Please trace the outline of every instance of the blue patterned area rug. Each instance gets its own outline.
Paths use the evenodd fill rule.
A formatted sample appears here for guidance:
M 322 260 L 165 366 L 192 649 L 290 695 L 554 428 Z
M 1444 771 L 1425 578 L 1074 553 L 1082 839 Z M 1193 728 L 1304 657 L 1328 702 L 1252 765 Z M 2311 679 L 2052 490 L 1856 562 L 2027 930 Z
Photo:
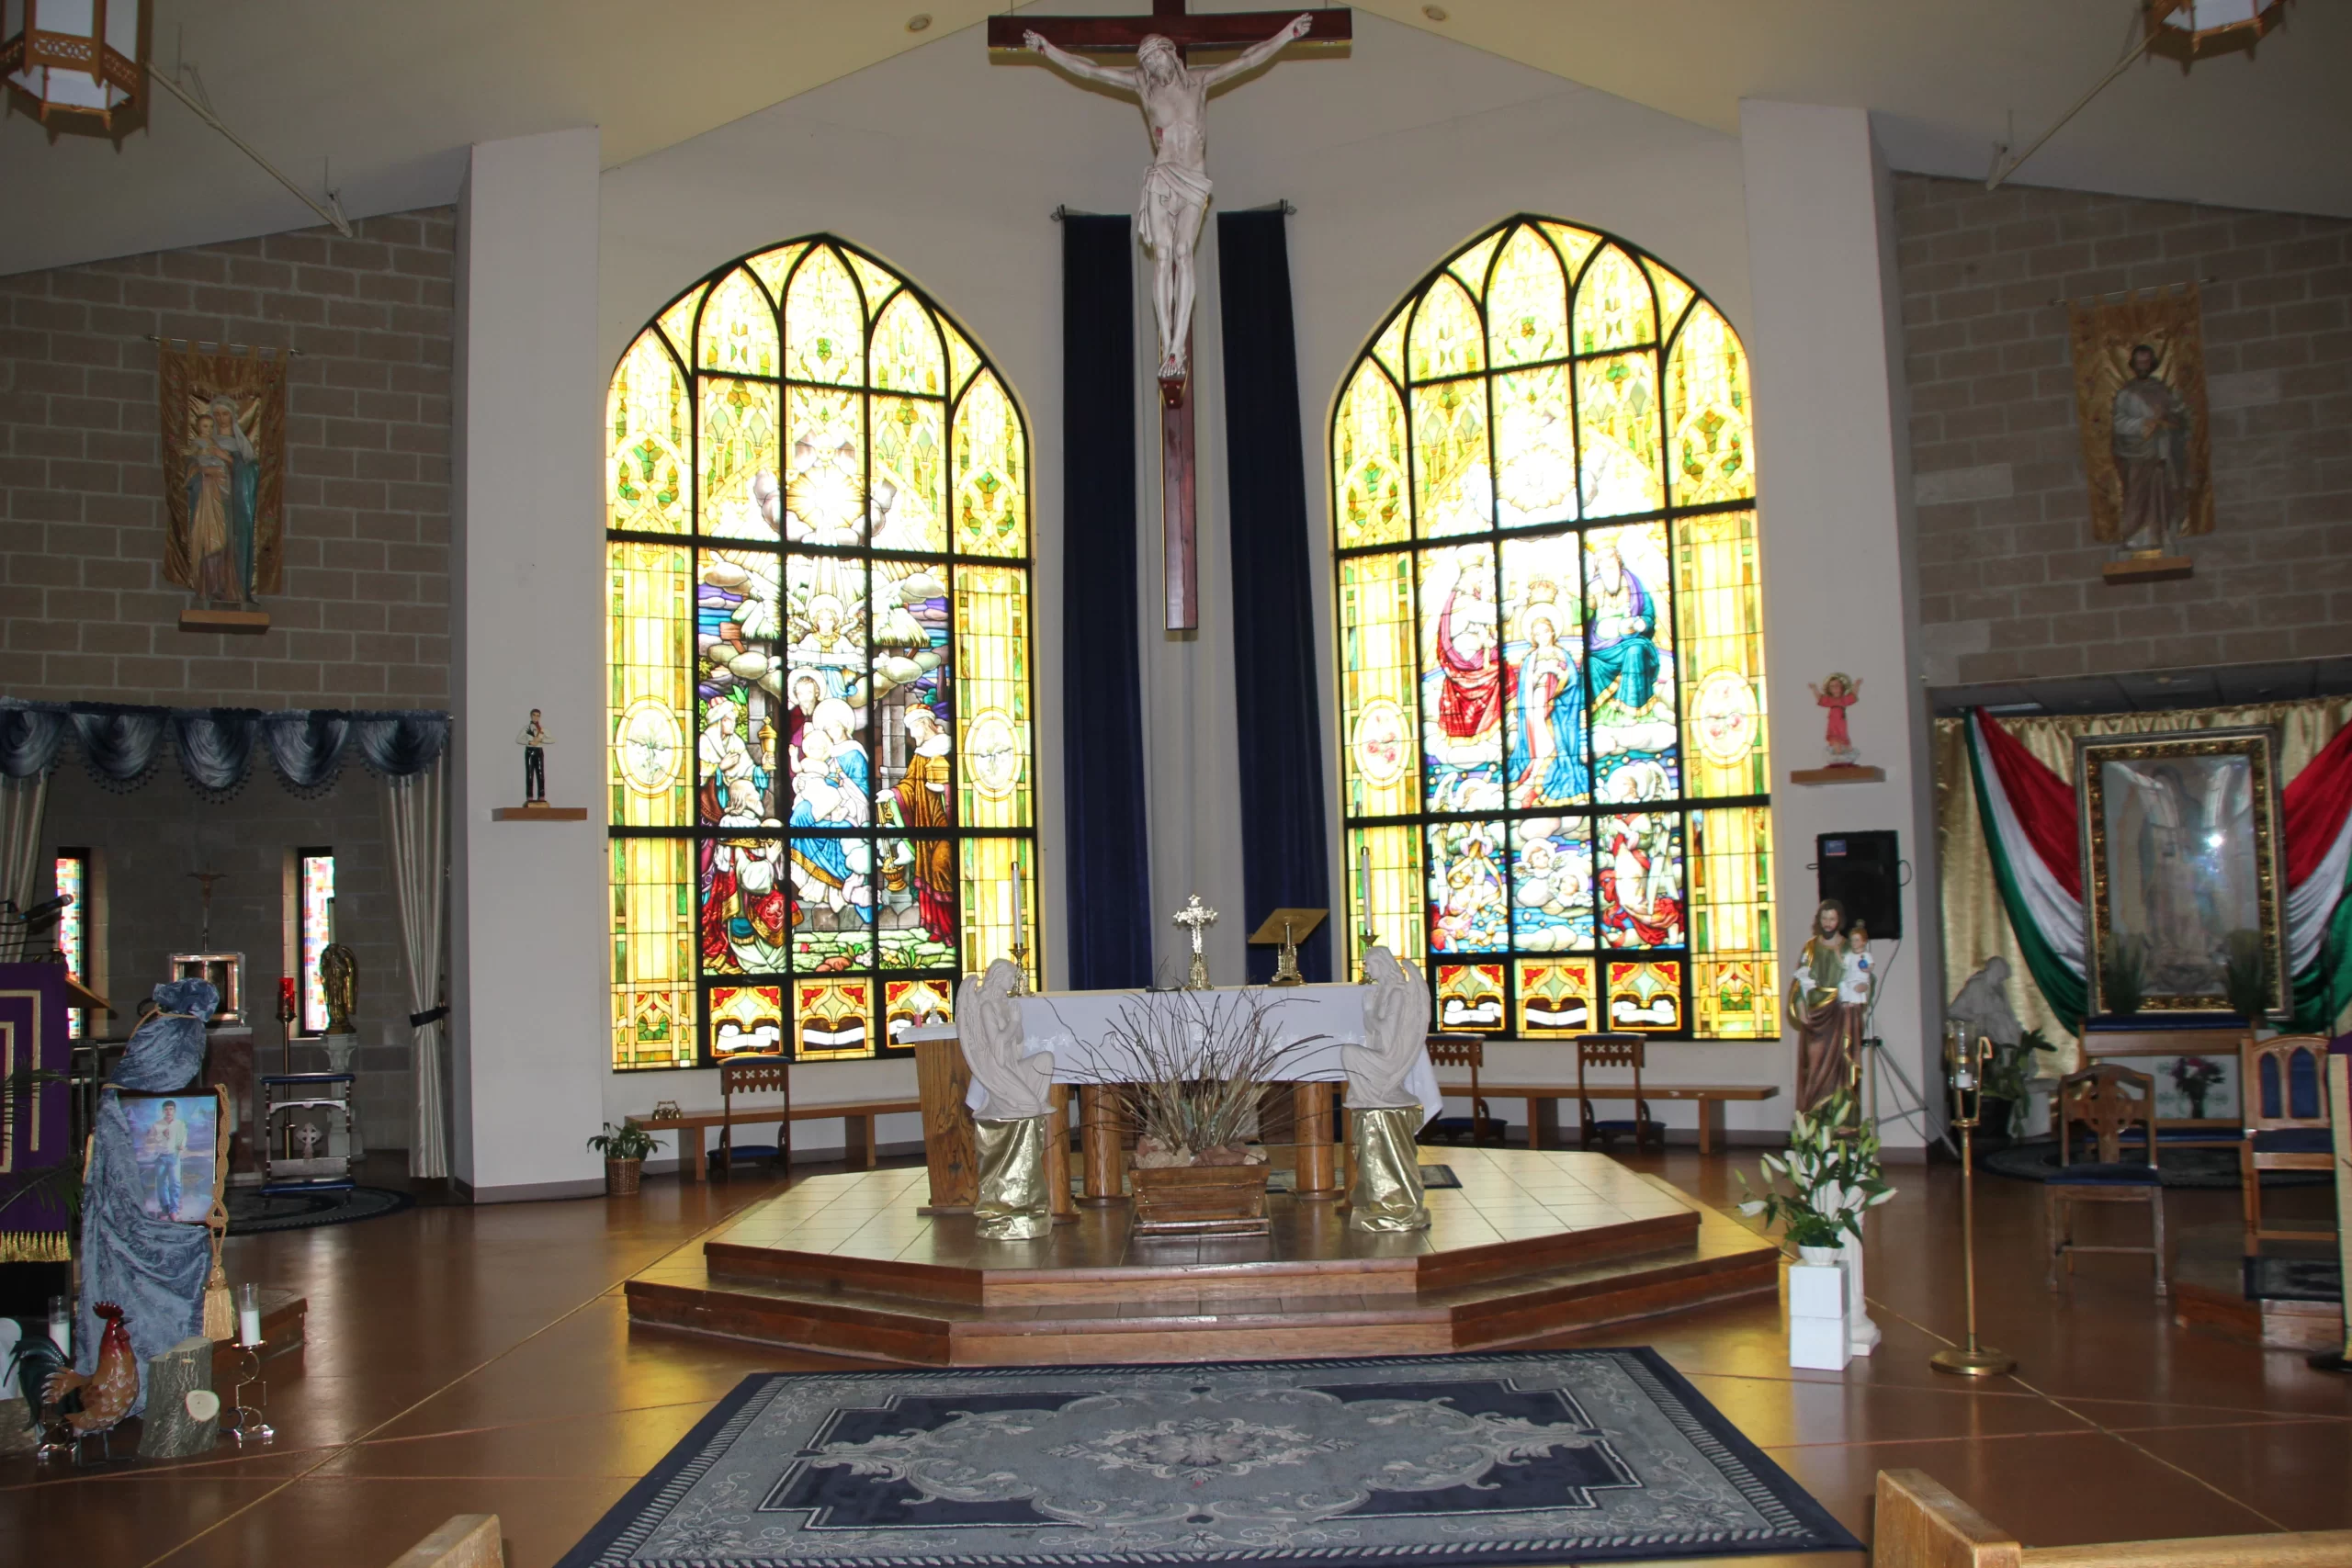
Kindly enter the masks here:
M 1860 1545 L 1650 1349 L 1622 1348 L 1306 1361 L 760 1374 L 743 1382 L 561 1562 L 560 1568 L 1037 1568 L 1101 1563 L 1148 1568 L 1374 1568 L 1397 1562 L 1476 1565 L 1852 1549 Z

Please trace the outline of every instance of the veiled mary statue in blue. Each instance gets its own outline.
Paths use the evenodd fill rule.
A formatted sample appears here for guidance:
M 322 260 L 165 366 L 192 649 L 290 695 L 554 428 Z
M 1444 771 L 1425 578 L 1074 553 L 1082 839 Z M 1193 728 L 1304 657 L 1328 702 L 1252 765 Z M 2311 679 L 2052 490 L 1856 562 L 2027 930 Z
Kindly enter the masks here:
M 210 1258 L 209 1235 L 204 1226 L 156 1218 L 141 1204 L 144 1182 L 133 1128 L 118 1096 L 101 1094 L 82 1213 L 81 1289 L 75 1364 L 81 1372 L 95 1372 L 101 1326 L 92 1309 L 100 1301 L 119 1304 L 141 1370 L 149 1359 L 201 1332 L 204 1297 Z M 201 1068 L 205 1050 L 204 1021 L 218 1006 L 218 993 L 207 980 L 183 979 L 156 986 L 152 993 L 159 1010 L 140 1023 L 107 1081 L 127 1089 L 169 1092 L 189 1089 Z

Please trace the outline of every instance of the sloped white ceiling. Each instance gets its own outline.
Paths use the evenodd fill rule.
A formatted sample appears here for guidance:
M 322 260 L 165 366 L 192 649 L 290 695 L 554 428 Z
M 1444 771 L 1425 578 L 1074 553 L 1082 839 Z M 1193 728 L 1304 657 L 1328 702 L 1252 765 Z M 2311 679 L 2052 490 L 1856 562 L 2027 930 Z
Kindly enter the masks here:
M 195 61 L 222 118 L 299 180 L 322 188 L 329 174 L 354 216 L 451 200 L 469 142 L 589 124 L 601 126 L 605 163 L 619 165 L 916 47 L 960 51 L 989 70 L 975 25 L 993 7 L 961 0 L 155 0 L 155 62 Z M 1997 138 L 2030 138 L 2071 104 L 2113 61 L 2130 34 L 2132 0 L 1444 0 L 1442 23 L 1414 0 L 1374 0 L 1359 8 L 1719 130 L 1736 130 L 1738 100 L 1748 96 L 1869 107 L 1897 168 L 1982 176 Z M 2023 182 L 2247 207 L 2352 216 L 2351 6 L 2339 0 L 2297 0 L 2288 25 L 2254 56 L 2211 61 L 2188 74 L 2162 61 L 2132 69 L 2026 167 Z M 149 125 L 115 144 L 82 135 L 55 137 L 15 107 L 0 124 L 0 274 L 309 225 L 311 212 L 169 97 L 159 95 Z M 1143 10 L 1138 0 L 1046 0 L 1023 11 Z M 921 34 L 906 28 L 918 7 L 933 18 Z M 1234 0 L 1202 0 L 1198 9 L 1245 9 Z

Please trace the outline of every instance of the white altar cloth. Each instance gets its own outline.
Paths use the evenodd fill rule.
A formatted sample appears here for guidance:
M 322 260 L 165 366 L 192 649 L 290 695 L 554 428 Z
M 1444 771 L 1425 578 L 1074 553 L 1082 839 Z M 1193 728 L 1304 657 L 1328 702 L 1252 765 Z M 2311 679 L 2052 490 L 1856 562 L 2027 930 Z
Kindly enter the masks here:
M 1145 994 L 1136 990 L 1061 993 L 1016 998 L 1024 1029 L 1023 1056 L 1046 1050 L 1054 1054 L 1054 1082 L 1079 1084 L 1118 1080 L 1126 1065 L 1119 1049 L 1104 1043 L 1124 1009 Z M 1341 1046 L 1365 1044 L 1363 1012 L 1366 987 L 1353 984 L 1327 984 L 1266 989 L 1272 1003 L 1271 1021 L 1286 1044 L 1316 1034 L 1325 1037 L 1302 1046 L 1283 1062 L 1282 1076 L 1286 1080 L 1344 1081 L 1347 1076 Z M 1442 1096 L 1425 1048 L 1406 1081 L 1430 1119 L 1442 1110 Z M 989 1100 L 985 1088 L 975 1078 L 966 1100 L 975 1117 L 986 1117 Z M 954 1036 L 953 1024 L 910 1029 L 901 1034 L 901 1041 Z M 1227 998 L 1236 993 L 1229 989 L 1211 994 Z

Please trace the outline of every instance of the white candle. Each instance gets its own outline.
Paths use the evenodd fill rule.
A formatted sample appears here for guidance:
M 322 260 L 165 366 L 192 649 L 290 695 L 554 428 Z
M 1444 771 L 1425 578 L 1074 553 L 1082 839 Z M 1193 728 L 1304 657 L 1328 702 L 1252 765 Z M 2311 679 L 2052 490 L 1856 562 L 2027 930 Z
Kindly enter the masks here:
M 1359 923 L 1362 928 L 1368 929 L 1370 925 L 1371 901 L 1372 859 L 1368 844 L 1359 848 L 1358 871 Z
M 1012 885 L 1012 920 L 1014 942 L 1018 943 L 1023 940 L 1024 917 L 1024 896 L 1022 868 L 1017 861 L 1013 864 L 1013 879 Z
M 248 1346 L 258 1346 L 262 1343 L 261 1316 L 257 1303 L 242 1306 L 239 1312 L 239 1344 Z

